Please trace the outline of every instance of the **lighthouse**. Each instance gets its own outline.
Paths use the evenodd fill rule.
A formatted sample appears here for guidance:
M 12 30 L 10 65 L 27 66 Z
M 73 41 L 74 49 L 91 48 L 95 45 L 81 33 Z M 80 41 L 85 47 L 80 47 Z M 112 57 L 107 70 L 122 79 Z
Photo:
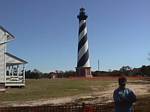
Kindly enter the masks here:
M 76 71 L 78 75 L 78 76 L 87 77 L 92 77 L 91 72 L 90 62 L 89 53 L 88 41 L 87 34 L 87 28 L 86 21 L 88 17 L 85 13 L 85 9 L 83 8 L 81 8 L 80 11 L 79 15 L 77 17 L 79 20 L 79 26 L 78 41 L 78 53 L 77 64 Z

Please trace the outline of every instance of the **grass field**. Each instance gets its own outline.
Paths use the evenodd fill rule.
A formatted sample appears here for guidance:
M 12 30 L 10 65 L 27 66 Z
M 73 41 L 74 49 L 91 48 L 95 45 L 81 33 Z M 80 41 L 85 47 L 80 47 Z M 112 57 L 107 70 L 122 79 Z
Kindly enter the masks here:
M 100 78 L 86 79 L 82 78 L 58 79 L 34 79 L 26 80 L 26 86 L 23 88 L 7 88 L 6 92 L 0 93 L 0 105 L 3 106 L 7 106 L 12 105 L 15 103 L 17 104 L 15 105 L 20 105 L 20 103 L 24 102 L 26 105 L 26 103 L 30 105 L 31 104 L 27 101 L 41 102 L 38 100 L 43 99 L 47 99 L 63 97 L 68 97 L 76 95 L 76 96 L 81 95 L 86 95 L 96 91 L 97 92 L 103 92 L 109 89 L 113 85 L 116 89 L 117 83 L 117 78 L 111 77 L 102 77 Z M 149 108 L 150 102 L 150 94 L 146 94 L 148 95 L 139 96 L 136 104 L 136 110 L 139 110 L 136 112 L 150 112 L 146 110 Z M 136 78 L 128 78 L 128 84 L 134 84 L 136 87 L 141 84 L 142 88 L 144 84 L 147 84 L 146 80 L 141 82 L 137 81 L 140 79 Z M 112 97 L 113 88 L 111 88 L 110 94 Z M 150 87 L 150 80 L 148 83 L 149 86 Z M 150 88 L 149 88 L 149 92 L 150 92 Z M 102 94 L 98 94 L 99 96 Z M 144 91 L 144 90 L 145 89 L 141 90 Z M 144 107 L 144 111 L 143 109 Z
M 29 79 L 31 80 L 26 80 L 26 87 L 24 88 L 8 88 L 6 92 L 4 93 L 0 93 L 0 101 L 25 101 L 39 99 L 43 99 L 57 97 L 71 96 L 80 94 L 89 93 L 92 91 L 92 87 L 97 87 L 99 91 L 102 91 L 107 88 L 107 86 L 111 84 L 113 82 L 111 81 L 93 80 L 74 79 L 57 79 L 53 80 L 47 79 Z
M 4 105 L 8 103 L 2 103 L 5 102 L 12 102 L 10 105 L 20 101 L 23 102 L 25 101 L 26 102 L 34 100 L 34 101 L 38 102 L 40 102 L 36 100 L 45 99 L 55 98 L 72 96 L 77 95 L 86 95 L 94 91 L 102 92 L 107 90 L 108 88 L 109 90 L 112 85 L 116 88 L 117 84 L 117 78 L 111 77 L 100 77 L 102 78 L 84 79 L 80 78 L 66 79 L 42 79 L 26 80 L 26 84 L 25 88 L 8 88 L 5 93 L 0 93 L 0 105 L 2 106 L 6 106 Z M 139 87 L 142 87 L 146 84 L 148 84 L 148 92 L 149 94 L 145 94 L 143 95 L 137 96 L 137 101 L 135 107 L 136 112 L 150 112 L 149 105 L 150 107 L 150 85 L 150 81 L 146 82 L 145 80 L 141 82 L 138 78 L 128 78 L 128 84 L 134 84 L 135 87 L 138 87 L 140 85 Z M 134 88 L 139 90 L 144 91 L 144 89 L 139 88 Z M 111 90 L 110 92 L 111 96 L 113 94 Z M 139 92 L 138 90 L 137 94 Z

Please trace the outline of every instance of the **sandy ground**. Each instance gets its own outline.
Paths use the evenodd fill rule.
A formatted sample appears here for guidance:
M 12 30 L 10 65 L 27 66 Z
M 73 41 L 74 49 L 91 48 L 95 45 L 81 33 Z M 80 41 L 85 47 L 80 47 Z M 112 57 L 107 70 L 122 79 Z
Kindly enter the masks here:
M 111 85 L 103 91 L 99 91 L 97 87 L 90 87 L 92 88 L 92 92 L 89 94 L 83 94 L 74 96 L 70 96 L 58 98 L 42 99 L 34 101 L 18 102 L 3 102 L 3 104 L 1 106 L 31 106 L 40 105 L 51 104 L 58 105 L 68 103 L 80 103 L 78 102 L 83 103 L 81 102 L 90 103 L 103 103 L 112 102 L 113 100 L 114 99 L 112 97 L 114 89 L 118 86 L 115 84 L 113 84 Z M 137 81 L 133 83 L 134 82 L 130 83 L 130 81 L 127 85 L 127 88 L 129 88 L 134 91 L 134 92 L 137 96 L 137 97 L 145 95 L 150 94 L 150 82 L 146 83 L 144 80 L 144 82 L 140 80 L 137 83 Z

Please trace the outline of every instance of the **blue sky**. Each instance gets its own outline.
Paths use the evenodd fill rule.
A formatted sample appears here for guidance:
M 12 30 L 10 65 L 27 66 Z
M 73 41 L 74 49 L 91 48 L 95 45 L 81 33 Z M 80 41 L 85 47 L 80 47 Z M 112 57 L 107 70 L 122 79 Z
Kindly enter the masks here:
M 15 35 L 16 39 L 9 43 L 8 47 L 8 51 L 13 54 L 28 61 L 27 69 L 32 69 L 36 68 L 43 72 L 48 72 L 58 70 L 75 70 L 76 65 L 77 61 L 78 27 L 78 21 L 77 16 L 79 12 L 80 7 L 84 7 L 89 17 L 87 22 L 88 28 L 88 34 L 91 64 L 92 70 L 97 70 L 97 64 L 98 58 L 100 61 L 100 70 L 118 69 L 124 65 L 128 65 L 132 67 L 139 67 L 143 65 L 149 65 L 150 61 L 147 60 L 148 56 L 148 53 L 150 53 L 150 0 L 0 0 L 0 24 L 14 35 Z

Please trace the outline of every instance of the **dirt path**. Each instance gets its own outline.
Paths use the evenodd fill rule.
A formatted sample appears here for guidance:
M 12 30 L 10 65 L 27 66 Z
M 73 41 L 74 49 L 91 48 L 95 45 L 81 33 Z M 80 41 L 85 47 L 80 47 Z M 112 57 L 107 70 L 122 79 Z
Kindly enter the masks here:
M 79 102 L 83 103 L 81 102 L 90 103 L 98 103 L 102 102 L 100 103 L 112 102 L 113 100 L 112 96 L 113 94 L 114 89 L 117 87 L 117 84 L 112 84 L 103 91 L 99 91 L 97 87 L 90 87 L 92 88 L 92 92 L 89 94 L 83 94 L 74 96 L 70 96 L 58 98 L 42 99 L 34 101 L 19 102 L 9 101 L 11 102 L 6 101 L 8 102 L 3 102 L 1 106 L 31 106 L 40 105 L 49 104 L 53 104 L 57 105 L 62 104 L 74 102 Z M 145 80 L 144 82 L 140 81 L 132 83 L 128 83 L 127 86 L 127 88 L 129 88 L 133 90 L 137 96 L 145 95 L 150 94 L 150 83 L 145 83 Z

